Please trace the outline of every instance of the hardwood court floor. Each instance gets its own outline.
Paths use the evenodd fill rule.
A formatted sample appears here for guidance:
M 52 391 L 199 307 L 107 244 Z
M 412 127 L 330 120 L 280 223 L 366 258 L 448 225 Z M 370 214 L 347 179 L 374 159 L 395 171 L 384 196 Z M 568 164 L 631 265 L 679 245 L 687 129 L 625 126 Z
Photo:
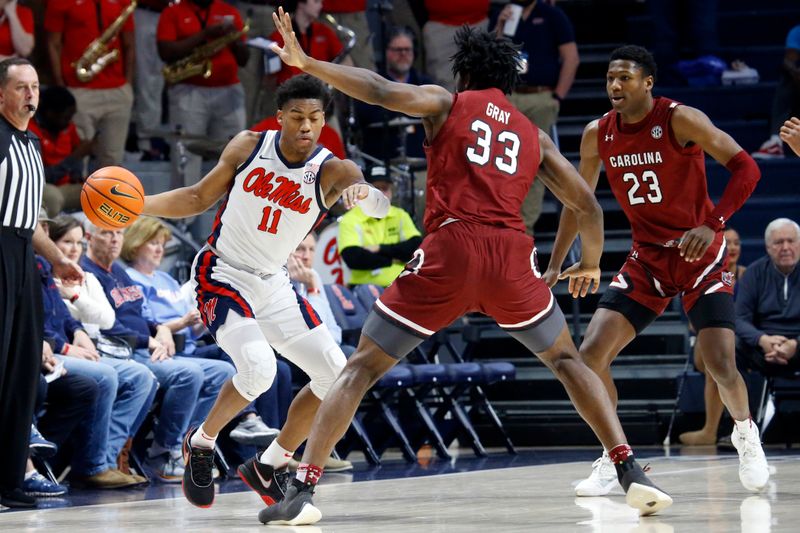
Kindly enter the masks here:
M 747 492 L 739 485 L 736 456 L 688 455 L 650 458 L 652 480 L 673 495 L 675 504 L 658 516 L 642 518 L 625 505 L 621 489 L 616 489 L 607 497 L 575 499 L 571 485 L 588 473 L 589 462 L 532 465 L 425 476 L 349 482 L 350 476 L 329 475 L 328 482 L 319 488 L 315 501 L 324 514 L 318 526 L 297 527 L 261 526 L 256 518 L 262 501 L 252 491 L 218 494 L 213 508 L 205 510 L 192 507 L 177 493 L 175 497 L 0 514 L 0 531 L 100 532 L 125 531 L 195 532 L 262 531 L 315 533 L 378 532 L 549 532 L 626 533 L 718 532 L 771 533 L 800 531 L 800 456 L 775 450 L 767 455 L 775 470 L 769 488 L 757 496 Z

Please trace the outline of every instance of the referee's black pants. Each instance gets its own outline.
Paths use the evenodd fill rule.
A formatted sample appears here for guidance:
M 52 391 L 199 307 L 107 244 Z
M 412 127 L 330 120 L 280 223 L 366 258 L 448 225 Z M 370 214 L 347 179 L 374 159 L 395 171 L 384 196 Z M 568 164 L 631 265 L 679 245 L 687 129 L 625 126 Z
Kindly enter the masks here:
M 32 242 L 32 232 L 2 227 L 0 233 L 0 460 L 0 492 L 21 488 L 24 477 L 29 448 L 30 429 L 40 373 L 43 333 L 42 287 L 35 260 Z

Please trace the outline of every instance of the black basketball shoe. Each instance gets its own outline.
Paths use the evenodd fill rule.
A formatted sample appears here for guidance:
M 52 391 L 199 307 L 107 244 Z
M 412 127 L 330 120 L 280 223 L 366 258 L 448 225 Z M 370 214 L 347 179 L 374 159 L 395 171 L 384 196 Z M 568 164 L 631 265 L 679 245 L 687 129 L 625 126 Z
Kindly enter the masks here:
M 298 482 L 293 481 L 286 490 L 284 499 L 279 502 L 260 511 L 258 520 L 264 524 L 277 525 L 307 525 L 314 524 L 321 519 L 322 513 L 313 504 L 312 498 L 314 486 L 308 485 L 302 485 Z
M 183 440 L 183 456 L 185 463 L 185 469 L 182 482 L 182 487 L 184 495 L 189 502 L 198 507 L 207 508 L 214 504 L 215 490 L 213 479 L 214 453 L 213 448 L 194 447 L 190 445 L 190 440 L 196 429 L 191 428 Z
M 277 503 L 283 499 L 285 494 L 286 488 L 290 475 L 287 467 L 276 469 L 269 465 L 263 464 L 258 461 L 258 454 L 238 467 L 237 471 L 238 475 L 244 483 L 259 495 L 267 506 L 271 506 Z
M 639 510 L 641 516 L 651 515 L 672 505 L 673 501 L 671 497 L 652 483 L 637 462 L 631 457 L 623 462 L 615 465 L 617 470 L 620 484 L 626 493 L 626 501 L 628 505 Z

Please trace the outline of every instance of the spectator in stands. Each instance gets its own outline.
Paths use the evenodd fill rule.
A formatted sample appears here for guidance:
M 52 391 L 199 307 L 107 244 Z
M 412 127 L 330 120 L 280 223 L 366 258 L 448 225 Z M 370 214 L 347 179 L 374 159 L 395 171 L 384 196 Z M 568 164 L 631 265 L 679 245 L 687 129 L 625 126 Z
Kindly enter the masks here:
M 117 470 L 117 458 L 139 414 L 150 407 L 155 394 L 156 384 L 151 373 L 143 366 L 127 361 L 100 363 L 101 358 L 83 325 L 72 317 L 63 301 L 51 272 L 51 268 L 45 259 L 37 256 L 37 263 L 43 286 L 44 330 L 45 338 L 51 340 L 53 350 L 68 372 L 92 378 L 97 383 L 99 394 L 92 416 L 84 418 L 79 427 L 80 446 L 76 447 L 71 463 L 73 484 L 103 489 L 118 488 L 136 485 L 146 480 L 142 477 L 127 475 Z M 40 223 L 47 229 L 47 220 L 40 217 Z M 113 434 L 115 446 L 111 447 Z
M 411 120 L 417 124 L 384 128 L 382 124 L 402 117 L 411 119 L 400 113 L 387 110 L 383 107 L 370 105 L 356 100 L 355 105 L 356 119 L 363 135 L 362 150 L 368 154 L 382 160 L 392 159 L 400 156 L 401 138 L 401 127 L 405 132 L 405 154 L 410 157 L 424 158 L 423 142 L 426 136 L 420 119 Z M 416 71 L 413 67 L 415 56 L 415 37 L 409 28 L 397 27 L 390 30 L 385 51 L 386 55 L 386 70 L 378 71 L 381 75 L 393 81 L 418 85 L 432 84 L 433 80 L 427 76 Z
M 451 0 L 424 0 L 424 6 L 427 12 L 428 19 L 423 28 L 423 41 L 425 53 L 425 71 L 438 84 L 453 92 L 455 88 L 455 83 L 451 59 L 457 50 L 454 38 L 456 33 L 461 26 L 466 24 L 473 28 L 484 30 L 488 30 L 488 22 L 489 0 L 465 0 L 458 2 Z
M 772 110 L 770 127 L 771 137 L 763 143 L 759 150 L 752 154 L 754 158 L 769 159 L 778 159 L 784 157 L 783 144 L 780 134 L 781 128 L 792 115 L 797 116 L 800 112 L 800 24 L 791 29 L 787 35 L 783 60 L 779 82 L 772 104 Z
M 244 91 L 238 77 L 238 67 L 246 65 L 250 52 L 245 43 L 245 34 L 206 59 L 211 61 L 211 70 L 209 75 L 198 74 L 181 80 L 169 87 L 168 92 L 170 126 L 174 129 L 180 129 L 182 134 L 207 137 L 223 143 L 245 128 L 245 112 Z M 189 0 L 171 5 L 160 14 L 157 33 L 159 55 L 164 62 L 170 64 L 190 56 L 197 48 L 240 31 L 243 27 L 242 19 L 237 9 L 221 0 Z M 200 180 L 202 158 L 187 152 L 182 183 L 172 184 L 179 186 L 190 185 Z M 171 154 L 175 176 L 180 177 L 181 155 L 173 143 Z
M 218 389 L 237 372 L 232 363 L 222 358 L 222 351 L 217 344 L 198 346 L 197 339 L 205 330 L 200 313 L 195 306 L 190 306 L 182 294 L 180 284 L 170 274 L 159 269 L 164 256 L 165 247 L 171 236 L 171 231 L 161 220 L 151 217 L 139 217 L 126 231 L 121 256 L 130 266 L 125 271 L 134 282 L 140 286 L 155 321 L 168 327 L 176 341 L 176 355 L 188 357 L 203 369 L 208 384 Z M 231 432 L 231 438 L 244 444 L 258 444 L 266 447 L 279 431 L 266 426 L 253 409 L 249 407 L 241 417 L 239 423 Z M 196 406 L 190 426 L 200 425 L 213 404 L 215 397 L 204 395 Z
M 706 371 L 705 361 L 700 345 L 694 345 L 694 364 L 698 371 L 705 375 L 704 391 L 705 421 L 704 425 L 700 430 L 682 433 L 679 437 L 680 442 L 687 445 L 708 445 L 716 443 L 720 421 L 724 408 L 722 401 L 719 395 L 719 389 L 715 381 Z M 735 229 L 728 227 L 724 233 L 727 248 L 728 260 L 727 270 L 731 275 L 731 282 L 736 284 L 746 270 L 745 266 L 739 264 L 741 253 L 741 242 L 739 234 Z M 734 299 L 738 288 L 734 284 Z M 694 336 L 694 329 L 689 325 Z
M 344 144 L 341 137 L 338 132 L 327 124 L 324 124 L 321 131 L 320 136 L 318 140 L 318 144 L 331 151 L 333 155 L 341 159 L 346 159 L 346 154 Z M 281 121 L 278 117 L 273 115 L 265 118 L 250 128 L 251 131 L 259 132 L 269 130 L 278 130 L 282 129 L 282 125 Z
M 770 222 L 765 231 L 765 240 L 767 255 L 751 264 L 740 281 L 736 305 L 737 361 L 744 370 L 756 370 L 766 376 L 792 375 L 800 369 L 800 357 L 797 357 L 800 338 L 800 271 L 797 267 L 800 256 L 800 226 L 794 221 L 787 218 L 779 218 Z
M 115 456 L 121 471 L 128 474 L 127 454 L 132 442 L 132 438 L 136 433 L 152 403 L 157 387 L 157 380 L 150 370 L 131 359 L 116 359 L 110 351 L 113 340 L 100 334 L 100 330 L 113 328 L 115 320 L 115 312 L 107 298 L 103 288 L 95 275 L 87 272 L 81 285 L 64 285 L 56 278 L 56 282 L 62 299 L 72 317 L 80 322 L 91 338 L 97 342 L 103 339 L 98 350 L 103 356 L 100 361 L 117 369 L 120 388 L 128 395 L 136 395 L 146 388 L 142 383 L 146 376 L 152 383 L 150 397 L 145 403 L 139 413 L 112 419 L 108 434 L 109 465 Z M 65 256 L 76 262 L 80 262 L 84 249 L 84 229 L 78 220 L 68 215 L 62 215 L 49 222 L 49 236 Z M 127 344 L 120 353 L 128 353 Z
M 29 129 L 39 137 L 41 144 L 41 152 L 45 173 L 46 182 L 43 194 L 43 203 L 49 216 L 54 217 L 63 210 L 70 211 L 80 210 L 80 193 L 85 176 L 84 167 L 84 158 L 91 153 L 91 142 L 82 140 L 73 120 L 77 110 L 75 99 L 68 89 L 58 86 L 51 86 L 41 91 L 39 108 L 36 115 L 29 125 Z
M 129 3 L 112 0 L 98 0 L 94 2 L 76 2 L 72 0 L 50 0 L 47 6 L 44 24 L 48 40 L 47 44 L 54 84 L 68 87 L 77 101 L 75 123 L 82 139 L 96 139 L 92 147 L 97 166 L 119 165 L 123 161 L 125 144 L 132 112 L 133 100 L 134 53 L 133 16 L 126 20 L 117 36 L 108 43 L 108 50 L 118 50 L 120 56 L 87 81 L 79 79 L 77 63 L 94 39 L 98 38 L 120 16 Z
M 287 267 L 292 284 L 298 294 L 306 299 L 311 305 L 330 332 L 336 343 L 340 345 L 344 354 L 348 357 L 355 352 L 355 346 L 342 345 L 342 330 L 336 321 L 330 306 L 320 275 L 312 268 L 316 249 L 316 235 L 311 231 L 298 246 L 294 254 L 289 256 Z M 353 466 L 351 462 L 332 456 L 325 462 L 324 469 L 329 472 L 337 472 L 352 469 Z
M 372 36 L 366 13 L 367 0 L 324 0 L 323 7 L 324 12 L 334 17 L 336 23 L 353 31 L 356 37 L 356 42 L 349 54 L 354 66 L 375 70 L 375 63 L 373 55 Z
M 247 63 L 239 71 L 239 76 L 245 93 L 246 124 L 254 124 L 262 118 L 275 114 L 276 106 L 272 95 L 275 88 L 273 83 L 268 86 L 265 65 L 267 53 L 257 48 L 251 48 Z M 274 32 L 275 28 L 272 18 L 275 7 L 281 3 L 276 0 L 239 0 L 238 5 L 245 17 L 250 19 L 250 30 L 248 34 L 248 39 L 261 38 L 267 39 Z
M 676 69 L 676 64 L 681 58 L 694 59 L 707 55 L 717 55 L 719 47 L 717 25 L 718 27 L 718 0 L 697 1 L 693 0 L 647 0 L 646 4 L 652 21 L 652 40 L 654 56 L 659 67 L 659 83 L 664 86 L 685 84 L 687 78 Z
M 47 434 L 47 438 L 55 449 L 53 453 L 75 435 L 75 431 L 83 419 L 90 415 L 98 398 L 99 391 L 97 383 L 89 377 L 67 372 L 63 367 L 56 376 L 51 376 L 49 384 L 45 376 L 54 372 L 58 362 L 54 355 L 50 344 L 44 341 L 42 351 L 42 375 L 40 376 L 36 407 L 38 427 Z M 63 495 L 67 492 L 67 487 L 49 480 L 36 471 L 32 462 L 29 458 L 22 490 L 28 495 L 35 497 L 51 497 Z M 33 446 L 34 440 L 45 438 L 34 425 L 31 434 L 31 454 L 38 454 L 41 448 Z M 45 400 L 48 404 L 45 410 Z
M 33 50 L 35 41 L 34 36 L 34 20 L 32 10 L 28 7 L 19 5 L 16 0 L 0 0 L 0 37 L 0 61 L 12 57 L 28 57 Z
M 158 160 L 162 158 L 164 146 L 163 139 L 150 137 L 146 132 L 158 129 L 162 123 L 163 112 L 162 107 L 162 96 L 165 85 L 162 73 L 163 63 L 158 54 L 156 34 L 160 13 L 169 5 L 169 0 L 138 0 L 137 7 L 134 13 L 135 26 L 134 30 L 136 51 L 135 63 L 134 114 L 139 150 L 143 152 L 142 160 Z
M 791 119 L 787 120 L 781 128 L 780 135 L 783 141 L 786 142 L 795 153 L 800 157 L 800 119 L 793 117 Z
M 374 284 L 384 287 L 388 286 L 402 271 L 405 265 L 422 241 L 421 235 L 408 213 L 401 208 L 392 205 L 385 218 L 377 219 L 366 215 L 358 205 L 344 215 L 339 221 L 338 247 L 343 261 L 351 270 L 350 284 Z M 375 167 L 371 169 L 369 181 L 391 201 L 393 190 L 391 178 L 383 167 Z
M 343 45 L 333 29 L 329 26 L 318 21 L 322 7 L 322 0 L 290 0 L 283 3 L 284 10 L 290 14 L 295 32 L 301 47 L 310 57 L 324 61 L 333 61 L 338 58 L 344 49 Z M 276 73 L 276 85 L 280 85 L 292 77 L 301 74 L 300 70 L 282 63 L 281 70 Z M 277 42 L 280 46 L 284 45 L 283 39 L 277 30 L 270 35 L 270 39 Z M 340 63 L 352 65 L 353 61 L 348 56 L 342 57 Z
M 149 449 L 147 462 L 157 477 L 166 482 L 181 482 L 184 470 L 181 449 L 182 440 L 194 415 L 198 402 L 206 406 L 208 398 L 215 398 L 221 384 L 206 379 L 202 368 L 194 360 L 183 357 L 175 357 L 175 345 L 169 328 L 152 320 L 143 292 L 116 261 L 120 254 L 124 239 L 122 230 L 110 230 L 100 229 L 87 222 L 86 231 L 88 246 L 86 255 L 81 258 L 81 267 L 95 275 L 103 288 L 107 299 L 115 309 L 116 318 L 112 328 L 100 330 L 103 335 L 130 340 L 134 360 L 147 366 L 155 375 L 164 394 L 152 444 Z
M 557 121 L 561 101 L 566 98 L 573 83 L 580 60 L 572 24 L 561 9 L 547 2 L 524 0 L 514 0 L 500 12 L 495 25 L 496 35 L 503 35 L 505 24 L 512 16 L 512 4 L 524 7 L 514 34 L 510 36 L 515 44 L 519 44 L 528 66 L 520 77 L 520 83 L 509 97 L 510 101 L 527 117 L 542 130 L 551 135 L 553 127 Z M 544 193 L 543 180 L 537 179 L 532 185 L 522 206 L 522 215 L 528 234 L 533 235 L 533 228 L 541 213 Z

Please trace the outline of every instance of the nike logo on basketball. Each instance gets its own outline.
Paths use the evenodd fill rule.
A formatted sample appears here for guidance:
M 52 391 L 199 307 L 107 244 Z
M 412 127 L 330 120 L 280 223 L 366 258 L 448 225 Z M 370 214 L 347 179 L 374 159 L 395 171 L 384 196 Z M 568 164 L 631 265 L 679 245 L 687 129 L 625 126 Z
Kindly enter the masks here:
M 136 199 L 136 197 L 123 192 L 119 191 L 117 185 L 114 185 L 110 190 L 109 192 L 114 195 L 134 199 Z

